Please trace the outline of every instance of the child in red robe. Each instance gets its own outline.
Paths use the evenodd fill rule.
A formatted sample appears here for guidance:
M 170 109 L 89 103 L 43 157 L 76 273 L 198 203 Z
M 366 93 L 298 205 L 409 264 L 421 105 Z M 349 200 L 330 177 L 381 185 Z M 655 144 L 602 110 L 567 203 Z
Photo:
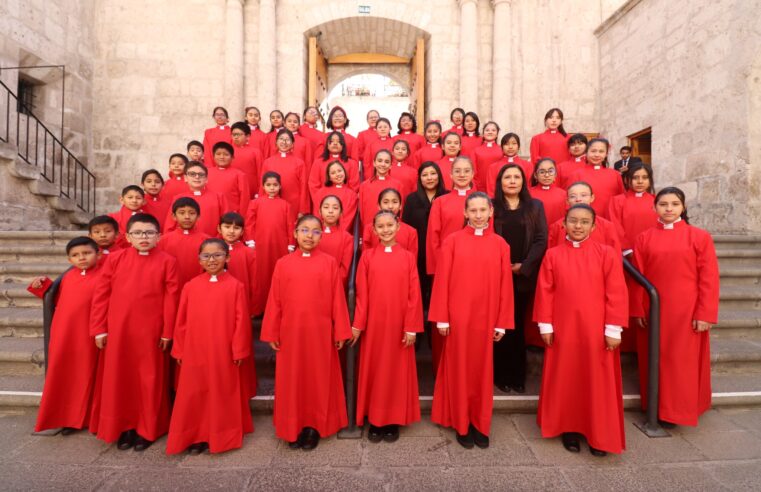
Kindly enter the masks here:
M 248 124 L 244 122 L 237 122 L 231 126 L 231 133 L 234 156 L 234 158 L 230 166 L 241 171 L 245 174 L 248 180 L 249 195 L 248 199 L 252 199 L 259 185 L 259 179 L 262 160 L 262 155 L 260 150 L 255 143 L 251 143 L 251 130 Z
M 353 249 L 354 245 L 354 238 L 345 228 L 341 227 L 340 222 L 343 216 L 343 205 L 340 197 L 333 195 L 326 195 L 319 204 L 319 215 L 322 219 L 323 231 L 318 249 L 334 257 L 339 265 L 339 269 L 342 281 L 345 287 L 347 285 L 348 277 L 354 253 Z
M 405 139 L 397 139 L 394 144 L 392 150 L 392 166 L 390 171 L 390 175 L 401 182 L 402 187 L 399 191 L 401 192 L 403 197 L 405 197 L 417 189 L 417 170 L 410 164 L 411 160 L 410 153 L 410 145 Z
M 212 116 L 215 122 L 215 126 L 204 131 L 203 148 L 205 149 L 204 158 L 204 162 L 209 163 L 213 163 L 213 156 L 212 149 L 216 143 L 221 142 L 231 143 L 231 128 L 227 124 L 229 120 L 229 116 L 227 110 L 223 107 L 219 106 L 214 108 Z
M 537 162 L 532 179 L 532 186 L 529 190 L 533 198 L 539 199 L 543 204 L 547 225 L 553 224 L 564 217 L 567 206 L 567 194 L 565 190 L 557 186 L 557 170 L 554 161 L 548 158 L 543 158 Z
M 402 199 L 400 192 L 396 189 L 392 188 L 388 188 L 381 191 L 378 196 L 378 207 L 379 211 L 386 211 L 391 213 L 399 219 L 401 212 Z M 418 237 L 416 229 L 405 223 L 399 221 L 399 228 L 395 236 L 395 243 L 410 252 L 417 258 L 418 254 Z M 375 234 L 374 221 L 365 225 L 362 240 L 363 249 L 368 251 L 374 249 L 379 243 L 379 236 Z
M 299 126 L 298 131 L 299 134 L 309 141 L 313 152 L 314 152 L 316 148 L 325 142 L 325 133 L 316 127 L 320 116 L 318 108 L 314 106 L 310 106 L 304 109 L 303 115 L 304 123 Z
M 569 181 L 571 175 L 576 171 L 583 168 L 586 164 L 586 153 L 588 145 L 588 139 L 584 134 L 578 133 L 571 136 L 567 142 L 568 151 L 571 158 L 563 162 L 558 163 L 557 168 L 557 182 L 560 187 L 567 188 L 573 182 Z
M 520 137 L 514 133 L 506 133 L 499 142 L 503 156 L 489 164 L 485 181 L 487 187 L 478 189 L 485 190 L 489 196 L 493 196 L 497 188 L 496 179 L 501 170 L 505 165 L 512 164 L 518 164 L 522 169 L 525 176 L 530 176 L 533 174 L 534 164 L 519 157 L 518 153 L 520 150 Z
M 568 135 L 563 126 L 563 112 L 558 108 L 553 108 L 548 110 L 544 117 L 544 123 L 546 130 L 542 133 L 533 136 L 530 143 L 530 150 L 531 162 L 536 164 L 540 158 L 547 157 L 551 158 L 556 163 L 564 162 L 570 158 L 567 146 Z
M 149 169 L 142 174 L 141 179 L 141 184 L 145 193 L 143 207 L 143 211 L 152 215 L 158 219 L 160 223 L 161 230 L 163 230 L 163 221 L 171 205 L 171 199 L 168 199 L 163 192 L 164 180 L 159 171 L 154 169 Z
M 330 195 L 336 196 L 341 200 L 342 206 L 342 218 L 340 227 L 348 231 L 352 231 L 354 222 L 356 216 L 358 203 L 358 196 L 356 191 L 347 184 L 347 173 L 342 161 L 336 160 L 329 163 L 323 177 L 324 181 L 319 189 L 312 195 L 313 209 L 314 215 L 320 215 L 319 209 L 324 198 Z
M 444 179 L 444 187 L 448 190 L 452 190 L 452 179 L 451 174 L 452 170 L 452 166 L 455 160 L 461 154 L 461 138 L 459 134 L 455 133 L 446 134 L 442 145 L 444 155 L 437 163 Z
M 293 230 L 293 214 L 287 201 L 280 197 L 280 177 L 278 173 L 268 171 L 263 174 L 262 181 L 262 187 L 264 191 L 258 198 L 250 202 L 245 219 L 245 236 L 249 244 L 253 246 L 256 252 L 256 265 L 255 270 L 256 280 L 253 286 L 253 302 L 252 315 L 259 315 L 263 313 L 270 287 L 273 272 L 277 261 L 294 249 L 291 231 Z
M 360 158 L 363 158 L 366 149 L 378 136 L 376 129 L 377 122 L 380 117 L 379 111 L 372 109 L 367 112 L 366 119 L 368 125 L 367 129 L 359 132 L 356 138 L 356 153 Z
M 453 126 L 444 133 L 446 134 L 455 133 L 461 136 L 464 132 L 463 121 L 465 117 L 465 113 L 464 109 L 458 107 L 453 109 L 450 114 L 450 120 Z
M 180 198 L 191 198 L 197 202 L 201 211 L 197 226 L 198 230 L 210 236 L 215 236 L 219 219 L 228 209 L 228 204 L 225 196 L 209 190 L 207 186 L 208 178 L 208 170 L 206 166 L 196 161 L 191 161 L 186 167 L 185 175 L 190 191 L 175 196 L 174 201 Z M 177 224 L 170 210 L 165 221 L 165 232 L 171 232 L 177 228 Z
M 272 154 L 278 150 L 278 147 L 276 142 L 279 132 L 284 129 L 284 115 L 281 110 L 276 109 L 271 111 L 269 116 L 270 124 L 270 131 L 266 134 L 266 138 L 264 142 L 264 148 L 262 149 L 263 157 L 266 161 Z
M 428 318 L 435 323 L 440 336 L 448 338 L 443 348 L 435 383 L 431 420 L 439 425 L 455 428 L 458 443 L 469 449 L 475 445 L 481 448 L 488 448 L 493 401 L 493 343 L 501 341 L 506 329 L 514 329 L 513 314 L 513 292 L 510 248 L 503 238 L 495 234 L 489 224 L 493 209 L 490 198 L 484 192 L 475 192 L 466 199 L 463 209 L 469 225 L 449 236 L 442 246 L 435 278 Z
M 197 276 L 186 285 L 181 294 L 171 354 L 182 368 L 179 385 L 169 428 L 166 454 L 177 454 L 188 448 L 190 454 L 198 455 L 207 449 L 212 453 L 218 453 L 241 447 L 243 435 L 254 431 L 249 405 L 249 374 L 242 365 L 251 357 L 251 324 L 248 312 L 248 302 L 243 284 L 225 271 L 225 260 L 229 259 L 228 246 L 222 239 L 211 238 L 202 243 L 198 256 L 205 273 Z
M 390 172 L 392 160 L 391 152 L 382 148 L 375 154 L 373 162 L 374 171 L 372 177 L 368 178 L 360 185 L 359 196 L 359 204 L 360 220 L 362 225 L 373 222 L 371 221 L 378 209 L 378 197 L 381 191 L 388 188 L 401 189 L 402 185 L 400 181 L 390 176 Z
M 610 145 L 607 140 L 600 138 L 590 140 L 587 150 L 586 166 L 575 171 L 568 177 L 568 182 L 572 183 L 582 181 L 589 183 L 594 190 L 596 198 L 592 205 L 597 215 L 609 219 L 609 205 L 611 198 L 625 192 L 620 172 L 608 167 L 607 157 Z
M 304 162 L 306 175 L 309 175 L 310 168 L 314 158 L 312 143 L 306 138 L 298 133 L 300 126 L 300 116 L 296 113 L 290 112 L 286 114 L 284 121 L 284 127 L 293 133 L 294 139 L 293 154 L 299 158 Z M 273 148 L 273 152 L 277 150 Z
M 490 121 L 485 124 L 483 128 L 483 141 L 481 145 L 473 149 L 471 157 L 475 168 L 475 183 L 478 190 L 487 190 L 487 180 L 489 167 L 495 162 L 499 161 L 503 156 L 503 152 L 497 140 L 499 135 L 500 128 L 497 123 Z
M 308 213 L 310 209 L 306 169 L 304 161 L 293 154 L 294 136 L 288 129 L 281 129 L 278 133 L 276 143 L 278 151 L 265 160 L 262 166 L 262 176 L 271 170 L 279 175 L 282 188 L 281 193 L 282 198 L 289 203 L 292 215 L 291 220 L 295 221 L 298 214 Z M 260 187 L 259 192 L 260 196 L 266 193 L 264 189 Z
M 466 113 L 463 123 L 464 130 L 461 136 L 462 137 L 461 146 L 461 154 L 473 159 L 475 149 L 481 146 L 483 142 L 483 138 L 480 132 L 480 120 L 477 114 L 471 111 Z
M 123 248 L 117 240 L 119 235 L 119 226 L 115 219 L 107 215 L 103 215 L 95 217 L 88 222 L 88 236 L 95 241 L 98 247 L 98 261 L 100 267 L 111 253 Z
M 229 209 L 222 212 L 232 211 L 244 213 L 251 198 L 249 187 L 249 177 L 241 170 L 231 166 L 235 156 L 233 146 L 226 142 L 218 142 L 213 149 L 214 166 L 208 167 L 208 176 L 207 189 L 225 197 Z
M 688 223 L 684 192 L 677 188 L 669 187 L 660 190 L 655 199 L 655 208 L 659 218 L 657 225 L 641 233 L 636 239 L 634 248 L 635 264 L 657 289 L 661 301 L 660 334 L 660 381 L 658 419 L 667 429 L 679 425 L 697 426 L 700 415 L 711 408 L 710 329 L 717 321 L 719 305 L 719 274 L 717 258 L 711 234 Z M 648 360 L 648 334 L 646 317 L 649 307 L 644 291 L 640 290 L 641 300 L 632 304 L 632 316 L 637 318 L 638 331 L 637 336 L 641 400 L 644 409 L 647 402 Z
M 198 261 L 198 250 L 201 243 L 210 236 L 196 227 L 201 215 L 201 210 L 197 201 L 188 197 L 180 197 L 173 203 L 171 213 L 177 225 L 176 229 L 163 235 L 158 244 L 158 250 L 169 254 L 177 260 L 178 288 L 181 291 L 185 284 L 203 271 Z
M 246 245 L 243 240 L 245 229 L 244 218 L 239 214 L 232 211 L 222 216 L 218 227 L 219 235 L 227 244 L 229 251 L 229 257 L 227 263 L 227 271 L 244 285 L 247 298 L 249 312 L 252 312 L 254 305 L 254 286 L 256 282 L 256 254 L 253 247 Z
M 337 432 L 348 423 L 338 351 L 351 336 L 346 300 L 338 265 L 332 257 L 315 249 L 319 243 L 322 231 L 319 219 L 311 215 L 303 215 L 297 223 L 294 234 L 299 247 L 297 251 L 279 260 L 274 272 L 261 332 L 261 340 L 269 343 L 276 352 L 275 405 L 273 420 L 277 437 L 288 441 L 290 448 L 310 450 L 317 446 L 321 437 L 327 437 Z
M 378 246 L 363 253 L 357 272 L 357 302 L 352 328 L 352 344 L 356 343 L 362 333 L 366 333 L 360 348 L 357 408 L 357 425 L 362 425 L 366 416 L 369 423 L 368 439 L 372 442 L 395 442 L 399 436 L 399 425 L 405 426 L 420 420 L 419 396 L 414 346 L 417 333 L 423 331 L 422 305 L 416 255 L 397 245 L 395 238 L 400 224 L 398 216 L 388 211 L 380 211 L 374 218 L 373 229 L 379 240 Z
M 267 134 L 262 131 L 260 126 L 261 118 L 261 111 L 256 107 L 250 106 L 245 108 L 245 120 L 249 128 L 251 133 L 247 144 L 257 149 L 261 152 L 263 161 L 264 155 L 264 147 L 266 140 L 266 136 Z
M 442 131 L 441 124 L 437 121 L 430 121 L 426 124 L 424 133 L 426 142 L 423 146 L 414 153 L 410 164 L 417 170 L 424 162 L 438 162 L 443 156 L 443 152 L 441 144 L 441 135 Z
M 363 175 L 365 181 L 369 179 L 373 175 L 374 161 L 375 157 L 379 151 L 386 150 L 390 152 L 393 147 L 394 139 L 390 136 L 391 128 L 390 121 L 386 118 L 380 117 L 376 124 L 376 131 L 377 137 L 365 148 L 365 153 L 362 157 Z
M 162 193 L 165 198 L 171 202 L 176 195 L 189 192 L 189 189 L 184 175 L 186 166 L 190 160 L 185 155 L 178 153 L 170 155 L 169 162 L 169 173 L 166 178 Z
M 196 140 L 192 140 L 187 144 L 186 149 L 187 151 L 186 162 L 193 161 L 204 163 L 204 158 L 205 152 L 204 145 L 200 142 Z M 205 161 L 211 163 L 211 160 Z
M 143 212 L 142 208 L 144 204 L 144 193 L 143 189 L 136 185 L 129 185 L 123 188 L 119 200 L 122 207 L 116 212 L 107 214 L 115 220 L 116 220 L 119 226 L 119 231 L 126 231 L 126 225 L 130 218 L 135 215 Z M 126 247 L 128 244 L 125 234 L 118 237 L 117 241 L 121 247 Z
M 325 149 L 322 154 L 316 157 L 310 168 L 308 180 L 308 186 L 313 205 L 320 200 L 315 200 L 315 196 L 322 187 L 326 186 L 327 181 L 326 176 L 327 167 L 333 162 L 338 161 L 342 164 L 345 173 L 346 185 L 352 189 L 355 193 L 359 191 L 360 177 L 359 166 L 357 162 L 349 157 L 346 148 L 343 134 L 339 132 L 333 132 L 327 135 Z
M 620 355 L 621 331 L 628 321 L 628 297 L 619 251 L 590 240 L 590 234 L 595 225 L 595 211 L 587 204 L 575 204 L 568 210 L 565 221 L 567 235 L 564 244 L 548 249 L 540 269 L 534 308 L 534 317 L 546 346 L 537 421 L 545 438 L 561 435 L 564 447 L 571 452 L 580 452 L 579 433 L 586 438 L 592 454 L 599 457 L 609 452 L 621 453 L 625 446 Z
M 47 371 L 39 410 L 35 427 L 35 432 L 62 427 L 62 434 L 67 435 L 89 426 L 92 408 L 92 396 L 94 391 L 98 352 L 89 333 L 90 306 L 99 277 L 98 248 L 94 240 L 87 237 L 76 237 L 66 244 L 66 253 L 72 268 L 64 274 L 61 282 L 50 334 Z M 31 288 L 40 288 L 45 278 L 41 277 L 32 281 Z
M 411 156 L 425 144 L 426 140 L 422 135 L 418 134 L 417 123 L 416 119 L 413 114 L 406 112 L 402 112 L 399 118 L 397 125 L 398 134 L 392 139 L 396 142 L 402 140 L 406 141 L 409 146 L 409 155 Z
M 362 157 L 357 154 L 358 148 L 355 146 L 356 138 L 348 133 L 347 129 L 350 123 L 344 109 L 340 106 L 334 106 L 329 113 L 326 124 L 327 128 L 332 131 L 336 131 L 342 133 L 346 144 L 348 155 L 357 162 Z M 316 151 L 316 155 L 323 153 L 323 146 L 319 146 Z
M 134 446 L 136 451 L 143 451 L 168 430 L 169 414 L 167 363 L 167 353 L 173 334 L 178 294 L 177 261 L 168 254 L 155 250 L 160 234 L 157 220 L 149 214 L 137 214 L 129 220 L 126 230 L 132 247 L 113 253 L 103 266 L 100 279 L 95 289 L 90 314 L 90 334 L 101 351 L 97 379 L 99 383 L 95 393 L 90 429 L 98 438 L 110 443 L 118 440 L 118 449 L 125 450 Z
M 595 227 L 591 232 L 590 237 L 591 240 L 612 247 L 615 251 L 622 252 L 621 241 L 620 243 L 621 232 L 615 224 L 600 216 L 596 216 Z M 583 204 L 592 206 L 596 200 L 596 195 L 589 183 L 583 182 L 576 182 L 569 187 L 567 191 L 567 206 L 570 207 L 577 204 Z M 565 240 L 566 230 L 564 218 L 549 225 L 548 230 L 548 248 L 563 244 Z

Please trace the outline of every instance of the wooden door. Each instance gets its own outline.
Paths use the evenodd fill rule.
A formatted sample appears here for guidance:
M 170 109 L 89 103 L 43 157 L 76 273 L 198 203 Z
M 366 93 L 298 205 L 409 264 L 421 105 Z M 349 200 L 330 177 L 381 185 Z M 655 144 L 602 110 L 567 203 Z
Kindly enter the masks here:
M 415 115 L 416 119 L 418 133 L 423 134 L 425 123 L 425 40 L 422 38 L 417 38 L 415 53 L 410 62 L 410 112 Z
M 308 43 L 308 93 L 307 106 L 315 106 L 319 107 L 320 102 L 327 96 L 328 79 L 327 78 L 327 62 L 317 43 L 317 37 L 310 37 Z

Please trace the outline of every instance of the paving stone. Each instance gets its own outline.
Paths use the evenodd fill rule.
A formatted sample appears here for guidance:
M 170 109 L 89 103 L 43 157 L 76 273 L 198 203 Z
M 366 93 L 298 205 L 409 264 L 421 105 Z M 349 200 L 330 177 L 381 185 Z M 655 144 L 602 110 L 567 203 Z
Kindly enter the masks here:
M 347 467 L 357 467 L 361 465 L 362 451 L 362 439 L 338 439 L 334 436 L 321 440 L 317 448 L 311 451 L 305 451 L 300 449 L 294 450 L 290 449 L 284 441 L 280 440 L 272 462 L 272 467 L 305 467 L 324 466 Z
M 242 468 L 265 467 L 270 465 L 280 443 L 273 435 L 264 435 L 255 433 L 244 436 L 242 447 L 236 450 L 231 450 L 223 453 L 211 454 L 207 452 L 193 457 L 183 452 L 184 458 L 179 466 L 191 468 Z
M 46 463 L 43 469 L 38 463 L 23 463 L 2 461 L 0 465 L 0 475 L 2 482 L 2 490 L 9 491 L 64 490 L 81 491 L 100 489 L 107 480 L 114 475 L 114 470 L 109 468 L 55 463 Z
M 146 490 L 167 491 L 212 490 L 247 490 L 251 485 L 253 472 L 241 470 L 193 470 L 173 468 L 141 466 L 112 471 L 111 476 L 103 486 L 102 490 L 112 490 L 119 491 L 123 490 L 138 491 Z
M 648 466 L 635 468 L 627 466 L 619 467 L 589 467 L 564 469 L 563 474 L 571 485 L 577 490 L 602 491 L 608 491 L 612 489 L 619 491 L 636 491 L 675 490 L 680 489 L 694 491 L 714 491 L 722 489 L 721 485 L 717 482 L 705 471 L 697 467 L 668 467 Z
M 467 468 L 406 468 L 395 471 L 392 486 L 392 491 L 434 491 L 439 492 L 443 490 L 472 491 L 495 490 L 549 491 L 554 490 L 569 490 L 569 485 L 565 478 L 558 470 L 549 468 L 509 468 L 471 467 Z
M 110 445 L 104 443 L 85 431 L 66 436 L 59 435 L 53 436 L 35 436 L 24 445 L 16 449 L 7 459 L 23 463 L 30 463 L 45 464 L 49 463 L 64 464 L 87 464 L 94 463 L 109 449 Z M 33 429 L 29 428 L 29 433 Z
M 536 414 L 530 413 L 532 414 L 512 414 L 509 416 L 519 433 L 526 439 L 541 439 L 541 430 L 536 421 Z
M 685 435 L 683 438 L 689 442 L 697 448 L 711 460 L 725 460 L 754 459 L 761 458 L 761 435 L 743 430 L 738 431 L 702 433 Z
M 402 427 L 400 429 L 400 437 L 438 437 L 442 435 L 442 430 L 438 425 L 431 422 L 430 415 L 424 413 L 420 422 L 417 422 L 408 426 Z M 367 426 L 364 435 L 367 436 Z
M 259 470 L 255 472 L 249 485 L 249 490 L 296 491 L 316 491 L 323 492 L 333 490 L 357 491 L 366 490 L 384 490 L 392 479 L 392 475 L 390 471 L 343 468 L 302 468 L 295 466 L 288 468 L 273 468 L 266 470 Z
M 741 491 L 757 490 L 761 489 L 761 474 L 758 473 L 761 468 L 761 461 L 757 460 L 740 463 L 713 463 L 706 465 L 706 469 L 717 482 L 730 489 Z
M 690 426 L 678 426 L 674 429 L 669 431 L 670 433 L 683 435 L 700 434 L 715 432 L 720 432 L 741 430 L 743 427 L 734 422 L 729 416 L 722 412 L 717 410 L 709 410 L 700 417 L 698 425 L 694 427 Z
M 450 460 L 447 450 L 449 443 L 445 437 L 404 437 L 393 443 L 382 442 L 378 443 L 372 443 L 364 439 L 365 459 L 362 464 L 371 467 L 416 466 L 438 466 L 450 464 Z

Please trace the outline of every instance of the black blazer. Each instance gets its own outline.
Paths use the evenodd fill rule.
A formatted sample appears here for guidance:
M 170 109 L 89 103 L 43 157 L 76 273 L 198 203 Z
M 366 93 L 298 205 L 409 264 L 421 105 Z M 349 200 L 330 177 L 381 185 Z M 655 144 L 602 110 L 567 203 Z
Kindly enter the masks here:
M 416 191 L 406 197 L 402 214 L 402 221 L 407 224 L 416 229 L 418 236 L 418 266 L 422 266 L 422 271 L 425 272 L 426 258 L 426 239 L 428 224 L 428 220 L 432 204 L 426 196 L 422 196 Z M 439 196 L 438 194 L 434 199 Z
M 543 205 L 540 200 L 532 198 L 532 203 L 537 214 L 536 226 L 532 228 L 529 221 L 524 221 L 524 247 L 521 253 L 521 267 L 518 274 L 514 274 L 514 289 L 525 292 L 534 290 L 537 282 L 539 268 L 547 248 L 548 230 Z M 501 208 L 495 207 L 494 224 L 495 232 L 504 238 L 510 244 L 510 239 L 506 235 L 502 228 Z
M 631 156 L 628 161 L 628 165 L 632 165 L 636 163 L 642 163 L 641 157 Z M 623 160 L 621 159 L 614 163 L 614 169 L 618 171 L 622 166 L 623 168 Z

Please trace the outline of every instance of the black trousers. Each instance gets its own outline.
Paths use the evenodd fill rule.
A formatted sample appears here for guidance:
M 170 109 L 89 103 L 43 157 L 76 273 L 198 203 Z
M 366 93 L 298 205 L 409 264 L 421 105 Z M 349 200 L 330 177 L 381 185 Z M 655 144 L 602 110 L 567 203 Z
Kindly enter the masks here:
M 494 343 L 494 384 L 508 386 L 516 386 L 525 385 L 526 373 L 526 356 L 524 326 L 527 310 L 534 292 L 528 291 L 522 292 L 515 289 L 513 294 L 514 304 L 514 312 L 515 330 L 507 330 L 501 341 Z

